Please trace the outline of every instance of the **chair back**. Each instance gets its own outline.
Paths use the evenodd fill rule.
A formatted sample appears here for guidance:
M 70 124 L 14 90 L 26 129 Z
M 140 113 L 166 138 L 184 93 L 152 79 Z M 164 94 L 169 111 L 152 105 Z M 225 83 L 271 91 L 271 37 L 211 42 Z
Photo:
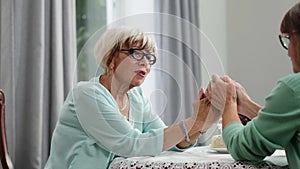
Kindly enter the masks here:
M 5 114 L 5 96 L 3 90 L 0 89 L 0 111 L 1 109 L 0 116 L 0 131 L 0 157 L 1 161 L 2 169 L 13 169 L 13 165 L 9 156 L 8 152 L 8 148 L 6 135 L 6 131 Z

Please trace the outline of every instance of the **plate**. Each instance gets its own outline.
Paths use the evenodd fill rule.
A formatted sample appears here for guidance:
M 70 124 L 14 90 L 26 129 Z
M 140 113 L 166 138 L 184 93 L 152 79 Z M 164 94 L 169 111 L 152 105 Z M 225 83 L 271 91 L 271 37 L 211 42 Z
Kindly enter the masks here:
M 214 148 L 210 147 L 210 149 L 220 153 L 229 153 L 227 149 L 228 148 Z

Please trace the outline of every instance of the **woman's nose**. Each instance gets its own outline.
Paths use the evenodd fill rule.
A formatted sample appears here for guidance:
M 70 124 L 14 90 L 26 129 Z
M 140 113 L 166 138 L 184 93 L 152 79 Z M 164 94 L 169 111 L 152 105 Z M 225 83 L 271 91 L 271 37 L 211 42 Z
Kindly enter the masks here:
M 141 66 L 145 66 L 150 67 L 149 61 L 148 61 L 146 57 L 143 58 L 143 59 L 139 61 L 139 65 Z

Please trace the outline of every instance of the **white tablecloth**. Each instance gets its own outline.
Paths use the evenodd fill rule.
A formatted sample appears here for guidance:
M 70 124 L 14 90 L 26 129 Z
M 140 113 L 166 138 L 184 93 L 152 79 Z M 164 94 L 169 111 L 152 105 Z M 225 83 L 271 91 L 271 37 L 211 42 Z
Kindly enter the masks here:
M 234 161 L 231 156 L 227 153 L 222 153 L 212 150 L 207 145 L 202 147 L 197 147 L 191 148 L 184 152 L 178 152 L 168 151 L 161 154 L 153 157 L 149 156 L 137 157 L 127 158 L 125 159 L 120 157 L 115 159 L 110 166 L 110 169 L 139 169 L 143 168 L 156 169 L 230 169 L 234 168 L 249 169 L 278 169 L 287 168 L 287 162 L 284 150 L 276 150 L 273 155 L 264 159 L 265 160 L 260 162 L 238 161 Z

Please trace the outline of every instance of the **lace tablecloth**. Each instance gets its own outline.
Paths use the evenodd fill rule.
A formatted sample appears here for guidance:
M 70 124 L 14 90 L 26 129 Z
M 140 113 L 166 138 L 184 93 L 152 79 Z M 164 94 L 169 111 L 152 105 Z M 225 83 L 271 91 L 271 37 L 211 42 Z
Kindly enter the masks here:
M 154 157 L 146 156 L 141 157 L 123 158 L 116 158 L 111 164 L 109 169 L 231 169 L 235 168 L 242 169 L 283 169 L 287 168 L 287 162 L 285 154 L 283 150 L 276 150 L 274 154 L 270 157 L 266 157 L 263 161 L 258 162 L 240 161 L 234 161 L 230 155 L 230 154 L 213 150 L 212 150 L 207 145 L 202 147 L 195 147 L 188 150 L 184 152 L 176 152 L 168 151 Z

